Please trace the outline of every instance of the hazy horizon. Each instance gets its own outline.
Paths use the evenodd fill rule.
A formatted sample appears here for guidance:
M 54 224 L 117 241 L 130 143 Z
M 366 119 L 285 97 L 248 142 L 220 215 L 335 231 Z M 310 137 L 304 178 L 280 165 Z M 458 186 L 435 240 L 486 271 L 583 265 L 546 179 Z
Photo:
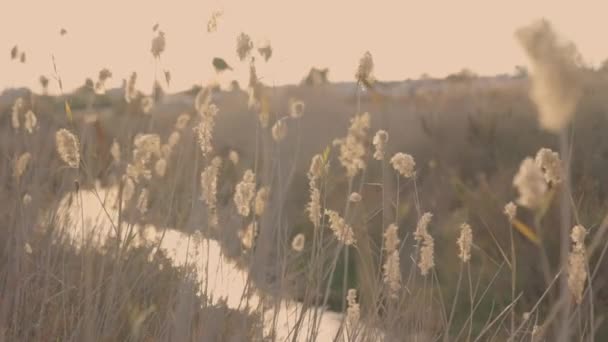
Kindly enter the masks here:
M 246 80 L 248 63 L 239 62 L 235 55 L 236 37 L 241 31 L 249 34 L 255 43 L 268 40 L 273 48 L 273 56 L 268 63 L 257 62 L 258 72 L 267 85 L 297 84 L 312 67 L 329 68 L 329 77 L 332 82 L 351 81 L 360 56 L 369 49 L 375 60 L 375 76 L 381 80 L 401 80 L 418 77 L 424 73 L 440 78 L 467 67 L 481 75 L 511 73 L 516 65 L 526 65 L 526 59 L 514 38 L 514 30 L 540 17 L 550 20 L 563 36 L 576 44 L 586 63 L 596 66 L 608 56 L 608 46 L 599 42 L 602 36 L 595 33 L 608 28 L 608 23 L 602 18 L 606 5 L 591 2 L 564 4 L 541 1 L 530 4 L 520 1 L 510 3 L 492 4 L 477 0 L 464 3 L 442 3 L 386 2 L 371 4 L 359 1 L 339 1 L 328 4 L 316 0 L 303 3 L 291 3 L 275 0 L 252 2 L 228 1 L 130 2 L 126 4 L 116 0 L 99 3 L 85 3 L 69 0 L 49 2 L 23 1 L 9 3 L 6 13 L 10 13 L 0 24 L 0 57 L 0 89 L 25 86 L 40 91 L 38 79 L 41 74 L 51 79 L 49 91 L 56 94 L 51 55 L 55 56 L 59 73 L 67 91 L 82 85 L 86 77 L 95 79 L 99 70 L 109 68 L 113 74 L 107 85 L 115 88 L 134 71 L 138 73 L 138 87 L 145 91 L 151 88 L 155 72 L 155 61 L 150 52 L 153 25 L 159 23 L 159 29 L 165 32 L 167 44 L 156 73 L 160 79 L 164 69 L 172 73 L 171 93 L 217 78 L 210 63 L 213 57 L 223 57 L 235 70 L 219 76 L 222 84 L 236 78 L 242 85 Z M 216 32 L 208 33 L 206 29 L 211 12 L 223 10 Z M 10 50 L 15 44 L 26 53 L 26 64 L 10 59 Z M 63 27 L 68 31 L 64 36 L 58 34 Z

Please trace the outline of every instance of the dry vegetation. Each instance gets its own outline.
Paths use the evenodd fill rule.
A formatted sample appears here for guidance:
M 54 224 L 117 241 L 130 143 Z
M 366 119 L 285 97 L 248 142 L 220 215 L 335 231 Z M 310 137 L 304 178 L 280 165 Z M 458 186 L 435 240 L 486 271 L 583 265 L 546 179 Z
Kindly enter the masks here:
M 237 56 L 252 75 L 246 91 L 205 85 L 180 94 L 163 94 L 161 83 L 170 81 L 170 73 L 155 83 L 151 97 L 139 92 L 136 74 L 129 76 L 123 89 L 105 91 L 104 81 L 113 75 L 107 70 L 75 92 L 56 97 L 27 91 L 5 91 L 0 100 L 0 202 L 0 255 L 0 341 L 179 341 L 210 340 L 237 341 L 285 339 L 319 340 L 321 316 L 328 310 L 344 313 L 334 338 L 339 340 L 496 341 L 591 341 L 608 339 L 605 321 L 608 302 L 605 252 L 608 248 L 606 212 L 608 185 L 604 180 L 608 168 L 607 111 L 604 95 L 608 90 L 608 73 L 580 66 L 574 46 L 558 42 L 549 24 L 541 21 L 516 33 L 532 60 L 531 76 L 478 77 L 467 69 L 444 80 L 430 79 L 390 83 L 374 81 L 372 54 L 362 56 L 352 84 L 327 84 L 327 70 L 313 70 L 299 86 L 269 87 L 259 82 L 254 63 L 272 63 L 270 46 L 255 47 L 246 33 L 237 38 Z M 209 262 L 203 254 L 178 266 L 160 247 L 162 240 L 145 240 L 144 226 L 151 224 L 162 237 L 166 230 L 177 230 L 194 237 L 191 244 L 204 244 L 207 239 L 217 240 L 227 261 L 247 271 L 247 284 L 235 309 L 208 292 Z M 83 193 L 99 202 L 105 210 L 98 221 L 85 220 Z M 283 302 L 297 303 L 288 330 L 277 324 Z M 164 34 L 156 27 L 151 53 L 158 59 L 165 47 Z M 230 67 L 213 60 L 218 73 Z M 108 235 L 96 244 L 100 231 Z M 215 18 L 209 25 L 210 32 L 216 29 Z

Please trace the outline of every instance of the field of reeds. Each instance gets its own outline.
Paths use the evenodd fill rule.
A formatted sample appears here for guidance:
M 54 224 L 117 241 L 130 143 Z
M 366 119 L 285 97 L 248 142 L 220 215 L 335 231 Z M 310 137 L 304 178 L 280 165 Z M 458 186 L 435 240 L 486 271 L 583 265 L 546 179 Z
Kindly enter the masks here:
M 540 21 L 517 31 L 516 36 L 530 59 L 531 70 L 513 75 L 482 77 L 466 70 L 444 78 L 385 82 L 373 78 L 373 54 L 362 55 L 351 83 L 327 83 L 324 72 L 315 70 L 299 85 L 273 87 L 262 83 L 256 64 L 273 62 L 271 46 L 255 47 L 247 33 L 236 37 L 236 58 L 251 71 L 247 87 L 202 84 L 182 93 L 164 93 L 169 74 L 160 75 L 152 87 L 138 84 L 136 74 L 126 75 L 123 89 L 104 89 L 107 78 L 119 77 L 106 68 L 76 91 L 47 95 L 48 82 L 61 82 L 61 73 L 41 79 L 42 90 L 7 89 L 0 96 L 0 256 L 0 341 L 602 341 L 608 338 L 607 236 L 608 170 L 607 106 L 608 72 L 583 66 L 573 44 L 560 41 L 547 21 Z M 165 48 L 165 36 L 157 26 L 150 52 L 159 59 Z M 212 62 L 218 74 L 226 71 L 227 65 L 219 58 Z

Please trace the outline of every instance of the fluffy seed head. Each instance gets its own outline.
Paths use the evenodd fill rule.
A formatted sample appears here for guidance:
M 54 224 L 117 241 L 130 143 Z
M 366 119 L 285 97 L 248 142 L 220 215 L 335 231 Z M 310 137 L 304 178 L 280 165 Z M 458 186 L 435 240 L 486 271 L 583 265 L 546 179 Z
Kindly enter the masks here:
M 375 151 L 373 155 L 374 159 L 379 160 L 383 160 L 385 156 L 386 145 L 388 141 L 389 137 L 388 133 L 387 132 L 383 130 L 378 130 L 380 131 L 377 131 L 372 141 L 373 144 L 375 148 Z
M 348 305 L 346 316 L 347 329 L 351 331 L 356 327 L 359 322 L 360 318 L 360 307 L 356 300 L 357 296 L 357 292 L 356 289 L 349 289 L 347 293 L 347 297 L 346 297 Z
M 207 23 L 207 32 L 210 33 L 216 32 L 217 30 L 218 19 L 222 16 L 223 12 L 220 10 L 214 10 L 212 13 L 210 18 Z
M 425 235 L 428 235 L 428 226 L 433 216 L 433 214 L 429 212 L 427 212 L 422 215 L 417 224 L 416 230 L 414 234 L 414 236 L 415 240 L 419 242 L 423 239 Z
M 461 231 L 460 236 L 457 241 L 458 246 L 460 251 L 459 254 L 459 258 L 465 263 L 469 262 L 471 255 L 471 249 L 473 237 L 471 228 L 469 224 L 463 223 L 461 226 Z
M 310 190 L 310 200 L 307 205 L 306 209 L 308 213 L 310 221 L 313 223 L 314 227 L 318 227 L 320 225 L 321 215 L 321 197 L 320 190 L 315 186 L 313 181 Z
M 139 96 L 139 93 L 136 88 L 137 74 L 136 72 L 133 72 L 130 76 L 128 81 L 125 84 L 125 101 L 128 103 L 135 99 Z
M 166 43 L 164 31 L 159 31 L 156 37 L 153 38 L 151 44 L 151 51 L 152 55 L 156 58 L 160 58 L 161 53 L 165 50 Z
M 368 112 L 360 115 L 357 115 L 351 119 L 351 124 L 349 128 L 347 136 L 341 139 L 336 139 L 333 144 L 339 147 L 339 161 L 346 170 L 347 177 L 352 178 L 358 174 L 360 170 L 364 169 L 366 165 L 364 159 L 366 152 L 365 144 L 367 136 L 367 132 L 370 126 L 370 116 Z
M 303 250 L 305 243 L 305 238 L 304 234 L 300 233 L 294 237 L 294 238 L 291 245 L 292 249 L 297 252 L 301 252 Z
M 212 160 L 210 165 L 205 168 L 201 174 L 201 180 L 202 200 L 206 203 L 208 210 L 208 221 L 210 226 L 213 227 L 217 226 L 218 222 L 217 211 L 217 182 L 221 160 L 219 157 L 214 157 Z
M 516 36 L 526 53 L 531 64 L 532 85 L 531 96 L 537 107 L 539 112 L 541 126 L 549 131 L 558 132 L 564 128 L 569 122 L 574 113 L 577 104 L 582 95 L 582 72 L 579 67 L 580 61 L 580 56 L 575 45 L 570 42 L 565 42 L 560 39 L 549 22 L 545 20 L 541 20 L 522 28 L 516 32 Z
M 277 142 L 281 141 L 286 137 L 288 128 L 287 127 L 286 121 L 283 119 L 279 119 L 281 120 L 276 121 L 272 128 L 272 135 L 273 139 Z
M 349 196 L 349 200 L 350 202 L 357 203 L 361 201 L 362 200 L 362 196 L 358 193 L 356 192 L 352 192 Z
M 532 209 L 536 209 L 540 207 L 543 202 L 547 188 L 547 184 L 545 180 L 545 177 L 540 167 L 536 164 L 532 158 L 528 157 L 521 164 L 518 172 L 513 179 L 513 184 L 517 189 L 519 193 L 519 197 L 517 203 L 525 207 Z
M 238 235 L 241 240 L 242 245 L 245 249 L 250 250 L 253 246 L 254 241 L 257 234 L 257 227 L 255 223 L 251 223 L 243 230 L 239 231 Z
M 537 153 L 535 159 L 535 163 L 540 167 L 543 172 L 546 182 L 553 184 L 558 184 L 562 181 L 563 177 L 562 161 L 561 160 L 558 153 L 551 150 L 547 148 L 541 148 Z
M 178 131 L 174 131 L 169 135 L 168 140 L 168 146 L 171 148 L 175 147 L 179 142 L 181 136 L 179 132 Z
M 76 137 L 69 131 L 65 129 L 61 129 L 57 131 L 55 137 L 57 150 L 60 157 L 70 168 L 78 168 L 80 161 L 79 147 L 79 143 Z
M 429 234 L 428 229 L 428 225 L 432 217 L 432 213 L 425 213 L 420 219 L 418 223 L 416 231 L 414 235 L 416 241 L 420 242 L 420 255 L 418 265 L 422 275 L 425 276 L 427 275 L 430 269 L 434 267 L 434 241 L 433 237 Z
M 408 154 L 402 153 L 397 153 L 391 158 L 390 162 L 395 170 L 401 174 L 404 178 L 410 178 L 414 175 L 415 171 L 414 172 L 415 166 L 415 162 L 412 156 Z
M 30 110 L 25 113 L 24 127 L 27 132 L 31 134 L 37 129 L 37 118 L 34 112 Z
M 121 159 L 121 152 L 119 143 L 118 143 L 115 139 L 112 144 L 110 149 L 110 153 L 113 159 L 116 163 L 119 163 Z
M 384 248 L 386 252 L 386 259 L 382 267 L 383 269 L 383 281 L 388 287 L 390 297 L 396 297 L 398 292 L 401 287 L 401 279 L 399 247 L 400 240 L 398 236 L 398 226 L 395 224 L 391 224 L 386 229 L 384 233 Z
M 15 101 L 12 107 L 11 122 L 14 129 L 16 130 L 20 128 L 20 116 L 24 106 L 24 102 L 22 98 L 20 97 L 15 100 Z
M 141 99 L 141 109 L 144 114 L 149 114 L 151 111 L 153 107 L 154 103 L 153 99 L 150 97 L 146 96 Z
M 303 101 L 298 100 L 294 99 L 290 99 L 290 116 L 293 118 L 298 118 L 302 117 L 304 113 L 305 105 Z
M 200 148 L 203 154 L 203 156 L 207 156 L 213 149 L 212 142 L 213 135 L 213 131 L 215 126 L 215 119 L 219 110 L 215 104 L 211 104 L 207 106 L 201 107 L 200 116 L 200 121 L 198 125 L 194 129 Z
M 149 193 L 148 189 L 144 188 L 141 192 L 139 198 L 138 198 L 136 207 L 139 212 L 143 215 L 147 212 L 148 208 L 149 198 Z
M 337 212 L 332 210 L 326 209 L 325 213 L 329 218 L 330 227 L 338 241 L 343 243 L 348 246 L 353 244 L 356 242 L 352 228 L 346 223 L 345 219 L 340 216 Z
M 516 217 L 517 211 L 517 207 L 514 202 L 510 202 L 506 204 L 504 208 L 504 214 L 508 217 L 509 221 L 513 221 Z
M 323 159 L 322 155 L 318 154 L 312 158 L 309 170 L 308 175 L 309 180 L 315 180 L 319 179 L 322 175 L 323 171 Z
M 255 175 L 251 169 L 245 171 L 242 181 L 236 185 L 235 193 L 234 198 L 234 202 L 240 215 L 245 217 L 249 216 L 250 211 L 251 203 L 255 195 Z
M 162 178 L 165 174 L 167 169 L 167 163 L 166 159 L 162 158 L 156 161 L 154 169 L 157 176 Z
M 265 210 L 268 199 L 270 194 L 270 190 L 268 186 L 266 186 L 259 189 L 256 195 L 254 203 L 255 214 L 258 216 L 262 216 Z
M 238 165 L 239 161 L 239 153 L 234 150 L 230 150 L 228 157 L 228 158 L 235 166 Z
M 586 250 L 584 242 L 587 231 L 583 226 L 579 225 L 573 227 L 571 233 L 571 237 L 573 244 L 568 260 L 568 286 L 575 299 L 577 304 L 581 304 L 586 280 L 587 280 L 587 269 Z
M 243 61 L 250 53 L 253 48 L 253 43 L 251 39 L 248 34 L 242 33 L 237 37 L 237 49 L 236 47 L 237 54 L 240 60 Z
M 355 79 L 359 82 L 364 84 L 373 81 L 373 77 L 372 75 L 374 67 L 374 64 L 372 56 L 370 52 L 367 50 L 361 58 L 355 75 Z
M 31 159 L 31 154 L 28 152 L 24 152 L 26 153 L 21 154 L 17 160 L 15 161 L 13 169 L 13 175 L 16 180 L 19 181 L 21 177 L 26 170 L 29 163 Z

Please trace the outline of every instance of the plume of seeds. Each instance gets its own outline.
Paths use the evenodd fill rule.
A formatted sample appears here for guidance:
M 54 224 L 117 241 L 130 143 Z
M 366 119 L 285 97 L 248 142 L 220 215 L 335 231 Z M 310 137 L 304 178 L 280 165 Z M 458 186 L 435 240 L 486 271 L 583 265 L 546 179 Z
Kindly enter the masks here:
M 562 162 L 560 158 L 558 153 L 551 150 L 547 148 L 541 148 L 537 153 L 535 159 L 535 163 L 539 166 L 543 173 L 545 178 L 546 182 L 555 185 L 561 183 L 563 176 Z
M 167 144 L 171 150 L 172 149 L 178 144 L 181 137 L 179 131 L 174 131 L 169 135 Z
M 61 159 L 71 168 L 78 168 L 80 163 L 79 144 L 78 140 L 71 132 L 66 129 L 61 129 L 56 132 L 55 137 L 57 151 Z
M 386 253 L 386 259 L 383 265 L 383 278 L 384 282 L 388 287 L 390 297 L 397 297 L 397 294 L 401 286 L 400 257 L 398 248 L 400 240 L 398 236 L 398 226 L 395 224 L 391 224 L 386 229 L 384 233 L 384 246 Z
M 161 158 L 156 161 L 154 168 L 156 175 L 161 178 L 165 176 L 167 168 L 167 163 L 166 159 L 162 158 Z
M 344 244 L 348 246 L 352 245 L 356 242 L 355 240 L 354 233 L 350 225 L 347 224 L 345 219 L 340 216 L 336 211 L 327 209 L 325 211 L 325 215 L 329 217 L 330 228 L 333 232 L 337 240 Z
M 418 223 L 414 236 L 420 247 L 420 256 L 418 266 L 423 276 L 427 275 L 429 270 L 434 267 L 434 241 L 433 237 L 429 234 L 428 230 L 428 226 L 432 218 L 432 214 L 427 212 L 428 213 L 423 214 Z
M 152 39 L 151 46 L 151 51 L 152 55 L 156 58 L 160 58 L 161 53 L 165 50 L 166 45 L 165 34 L 163 31 L 158 31 L 157 36 Z
M 31 255 L 33 252 L 31 245 L 27 242 L 24 245 L 24 250 L 26 253 Z
M 349 201 L 353 203 L 357 203 L 361 201 L 362 200 L 362 196 L 358 193 L 356 192 L 352 192 L 349 196 Z
M 386 147 L 389 137 L 388 133 L 386 131 L 382 130 L 378 130 L 375 135 L 372 141 L 373 144 L 375 148 L 375 151 L 373 155 L 374 159 L 379 160 L 383 160 L 385 156 Z
M 394 169 L 401 174 L 404 178 L 410 178 L 414 176 L 415 172 L 415 163 L 414 159 L 411 155 L 399 152 L 395 154 L 391 159 L 390 162 Z
M 147 212 L 148 208 L 149 200 L 149 193 L 148 189 L 144 188 L 141 192 L 139 198 L 138 198 L 136 207 L 142 216 L 143 215 Z
M 139 93 L 136 88 L 137 74 L 136 72 L 133 72 L 130 76 L 128 81 L 125 84 L 125 100 L 128 104 L 129 103 L 133 100 L 135 100 L 139 95 Z
M 513 221 L 516 217 L 517 211 L 517 207 L 514 202 L 510 202 L 506 204 L 504 208 L 504 213 L 510 221 Z
M 294 237 L 294 238 L 291 245 L 292 249 L 297 252 L 301 252 L 304 248 L 305 242 L 305 238 L 304 234 L 300 233 Z
M 100 71 L 98 75 L 98 79 L 95 84 L 95 92 L 98 94 L 104 94 L 106 90 L 105 84 L 107 80 L 108 79 L 112 77 L 112 74 L 110 70 L 106 68 L 105 68 Z
M 265 187 L 260 188 L 257 192 L 254 203 L 254 211 L 255 215 L 260 216 L 264 213 L 268 200 L 270 193 L 270 188 L 267 186 L 263 186 Z
M 350 120 L 351 124 L 349 128 L 347 136 L 344 138 L 334 140 L 334 145 L 339 147 L 339 160 L 340 162 L 346 170 L 347 177 L 352 178 L 356 176 L 360 170 L 364 169 L 366 165 L 364 159 L 366 152 L 365 145 L 367 136 L 367 132 L 370 127 L 370 117 L 369 113 L 363 113 L 365 114 L 357 115 Z
M 255 195 L 255 175 L 252 170 L 249 169 L 245 171 L 242 181 L 237 184 L 235 189 L 234 202 L 237 208 L 238 213 L 242 216 L 247 217 L 250 213 L 251 203 Z
M 292 99 L 289 100 L 290 114 L 289 112 L 290 117 L 294 118 L 295 119 L 302 117 L 304 113 L 305 105 L 303 101 L 292 98 Z
M 26 170 L 29 163 L 31 159 L 31 154 L 28 152 L 26 152 L 22 154 L 17 159 L 14 164 L 13 171 L 13 175 L 17 182 L 18 182 Z
M 24 126 L 25 130 L 30 134 L 32 134 L 37 128 L 37 118 L 34 112 L 30 110 L 28 110 L 25 115 Z
M 207 31 L 208 33 L 212 33 L 217 31 L 218 19 L 222 16 L 223 12 L 220 10 L 214 10 L 211 15 L 207 23 Z
M 198 142 L 203 155 L 203 156 L 207 156 L 213 149 L 212 142 L 214 126 L 215 126 L 215 119 L 219 110 L 214 104 L 210 104 L 209 106 L 201 107 L 202 109 L 200 112 L 200 120 L 198 125 L 194 127 L 194 131 L 197 137 Z
M 553 132 L 559 132 L 568 124 L 572 117 L 577 104 L 582 95 L 582 73 L 579 67 L 580 61 L 580 56 L 575 45 L 570 42 L 565 42 L 558 37 L 550 23 L 545 20 L 540 20 L 520 29 L 516 33 L 516 37 L 526 53 L 531 64 L 532 86 L 530 94 L 539 111 L 540 123 L 543 128 Z
M 315 228 L 320 226 L 320 222 L 322 214 L 321 207 L 321 196 L 319 188 L 317 182 L 322 175 L 323 169 L 323 158 L 319 153 L 312 158 L 311 162 L 310 169 L 307 175 L 309 180 L 309 184 L 310 200 L 306 207 L 307 213 L 308 211 L 310 221 L 312 222 Z
M 532 209 L 538 209 L 542 204 L 548 187 L 543 173 L 540 167 L 536 164 L 532 158 L 526 157 L 521 164 L 518 172 L 513 179 L 513 184 L 517 189 L 519 193 L 519 197 L 517 203 L 525 207 Z
M 257 234 L 257 225 L 254 223 L 250 223 L 245 229 L 238 232 L 239 237 L 241 241 L 243 247 L 248 250 L 252 248 Z
M 464 223 L 460 226 L 461 230 L 460 235 L 457 241 L 459 248 L 459 258 L 465 263 L 469 262 L 471 255 L 471 249 L 473 237 L 471 227 L 468 223 Z
M 246 57 L 250 55 L 250 53 L 253 48 L 253 43 L 249 35 L 246 34 L 242 32 L 237 38 L 237 44 L 236 51 L 240 61 L 243 61 Z
M 154 105 L 154 102 L 152 98 L 148 96 L 146 96 L 142 98 L 140 102 L 141 111 L 145 114 L 150 114 L 151 111 Z
M 24 102 L 22 98 L 20 97 L 15 100 L 15 101 L 12 107 L 11 118 L 12 127 L 17 131 L 20 127 L 20 116 L 24 106 Z
M 22 202 L 25 206 L 28 206 L 32 201 L 32 197 L 31 195 L 26 193 L 23 197 Z
M 202 87 L 195 98 L 194 105 L 195 108 L 199 114 L 200 115 L 211 103 L 211 88 L 212 87 L 208 86 L 206 87 Z
M 355 75 L 355 79 L 361 84 L 365 85 L 369 84 L 373 82 L 373 74 L 374 64 L 372 56 L 370 52 L 367 50 L 361 58 Z
M 568 260 L 568 286 L 572 294 L 575 298 L 577 304 L 581 304 L 583 297 L 583 291 L 587 277 L 587 273 L 586 250 L 584 241 L 588 231 L 582 225 L 577 225 L 572 228 L 571 237 L 573 243 L 571 252 L 570 252 Z
M 239 153 L 234 150 L 230 150 L 228 157 L 228 158 L 235 166 L 238 165 L 239 161 Z
M 113 159 L 116 163 L 119 163 L 121 159 L 121 152 L 119 143 L 118 143 L 115 139 L 112 144 L 110 149 L 110 153 Z
M 347 327 L 350 331 L 354 330 L 359 322 L 360 316 L 360 307 L 358 302 L 357 304 L 357 293 L 356 289 L 349 289 L 346 297 L 348 305 L 347 309 L 346 318 Z
M 141 177 L 149 180 L 151 177 L 151 171 L 149 170 L 147 165 L 151 159 L 152 156 L 160 157 L 161 153 L 160 146 L 160 137 L 156 134 L 145 134 L 141 135 L 137 135 L 134 140 L 133 159 L 131 163 L 127 167 L 126 174 L 134 180 L 137 183 Z
M 282 141 L 286 136 L 287 134 L 287 130 L 288 130 L 285 118 L 279 120 L 278 119 L 274 125 L 273 124 L 272 131 L 272 136 L 275 141 L 278 142 Z
M 221 159 L 218 157 L 214 157 L 209 166 L 206 167 L 201 174 L 201 179 L 202 199 L 206 204 L 208 209 L 209 225 L 212 227 L 216 227 L 218 223 L 217 210 L 217 183 L 219 171 L 221 164 Z

